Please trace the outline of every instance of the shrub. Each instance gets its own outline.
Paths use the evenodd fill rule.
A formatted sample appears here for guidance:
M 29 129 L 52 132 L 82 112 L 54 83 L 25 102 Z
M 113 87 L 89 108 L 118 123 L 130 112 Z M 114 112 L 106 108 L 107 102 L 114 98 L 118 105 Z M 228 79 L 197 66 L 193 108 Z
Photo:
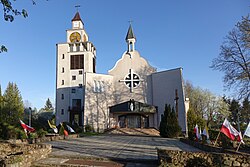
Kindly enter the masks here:
M 5 139 L 15 139 L 17 138 L 18 130 L 18 129 L 13 126 L 8 124 L 9 123 L 0 123 L 0 138 Z
M 36 132 L 39 138 L 44 137 L 48 132 L 42 129 L 40 129 Z
M 210 129 L 212 130 L 208 130 L 210 140 L 216 140 L 217 137 L 219 133 L 219 130 L 214 130 Z
M 201 116 L 197 115 L 193 110 L 191 107 L 188 111 L 187 116 L 188 127 L 188 131 L 189 139 L 192 140 L 193 138 L 194 133 L 194 129 L 196 125 L 197 124 L 199 128 L 204 128 L 205 126 L 205 120 L 202 119 Z
M 178 137 L 181 133 L 181 129 L 178 123 L 178 121 L 175 112 L 174 108 L 173 107 L 171 111 L 171 106 L 166 104 L 165 107 L 164 115 L 162 115 L 159 129 L 160 131 L 160 135 L 163 137 Z
M 94 129 L 91 125 L 87 124 L 86 126 L 85 124 L 85 132 L 93 132 L 94 130 Z

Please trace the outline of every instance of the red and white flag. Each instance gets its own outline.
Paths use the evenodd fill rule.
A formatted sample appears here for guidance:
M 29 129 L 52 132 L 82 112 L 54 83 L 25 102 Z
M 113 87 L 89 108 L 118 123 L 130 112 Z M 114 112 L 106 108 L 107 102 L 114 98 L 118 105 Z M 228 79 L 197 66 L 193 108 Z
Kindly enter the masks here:
M 34 128 L 27 125 L 21 120 L 20 121 L 21 125 L 25 131 L 34 132 L 36 130 Z
M 196 134 L 196 140 L 197 142 L 200 138 L 199 129 L 197 123 L 194 129 L 194 133 Z
M 221 132 L 223 133 L 232 140 L 234 140 L 236 136 L 239 136 L 240 134 L 230 123 L 227 119 L 225 119 L 221 128 L 220 131 Z
M 243 138 L 241 132 L 239 132 L 239 136 L 237 137 L 237 141 L 242 143 L 245 144 L 243 140 Z

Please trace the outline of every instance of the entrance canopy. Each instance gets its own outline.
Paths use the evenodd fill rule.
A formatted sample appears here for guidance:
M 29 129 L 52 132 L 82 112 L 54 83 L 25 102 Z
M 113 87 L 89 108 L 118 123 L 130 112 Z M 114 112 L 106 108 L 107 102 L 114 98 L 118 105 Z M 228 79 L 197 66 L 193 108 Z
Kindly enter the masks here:
M 149 113 L 156 113 L 157 111 L 157 107 L 152 105 L 147 104 L 136 101 L 135 101 L 132 99 L 133 100 L 129 100 L 129 101 L 118 104 L 115 105 L 110 107 L 110 113 L 116 114 L 121 113 L 146 113 L 144 114 Z

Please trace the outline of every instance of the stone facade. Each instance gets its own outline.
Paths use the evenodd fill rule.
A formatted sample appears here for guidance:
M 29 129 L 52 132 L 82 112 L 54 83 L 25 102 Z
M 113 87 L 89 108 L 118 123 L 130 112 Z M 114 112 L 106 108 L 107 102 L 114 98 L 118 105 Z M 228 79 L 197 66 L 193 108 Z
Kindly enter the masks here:
M 24 167 L 31 166 L 33 162 L 47 157 L 48 155 L 52 150 L 52 149 L 51 145 L 41 144 L 31 144 L 33 145 L 27 144 L 16 144 L 4 143 L 0 143 L 0 166 L 15 166 Z
M 250 165 L 250 159 L 249 155 L 245 154 L 233 154 L 217 153 L 197 152 L 174 151 L 172 150 L 163 150 L 157 149 L 158 154 L 158 158 L 160 166 L 203 166 L 212 166 L 210 167 L 219 166 L 232 166 L 245 167 L 249 167 Z

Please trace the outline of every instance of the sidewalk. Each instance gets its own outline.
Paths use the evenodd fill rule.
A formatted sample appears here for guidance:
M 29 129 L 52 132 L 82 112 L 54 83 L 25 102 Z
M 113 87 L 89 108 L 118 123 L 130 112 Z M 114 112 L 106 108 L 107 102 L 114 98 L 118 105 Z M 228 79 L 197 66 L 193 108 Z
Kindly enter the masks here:
M 48 158 L 37 162 L 36 165 L 65 166 L 129 166 L 127 167 L 134 166 L 157 166 L 157 160 L 158 160 L 156 148 L 159 148 L 171 150 L 178 150 L 200 152 L 200 150 L 193 147 L 185 144 L 176 139 L 170 139 L 158 137 L 151 137 L 131 136 L 105 135 L 98 136 L 92 136 L 86 137 L 67 140 L 57 141 L 52 141 L 47 144 L 52 144 L 53 148 L 52 152 Z

